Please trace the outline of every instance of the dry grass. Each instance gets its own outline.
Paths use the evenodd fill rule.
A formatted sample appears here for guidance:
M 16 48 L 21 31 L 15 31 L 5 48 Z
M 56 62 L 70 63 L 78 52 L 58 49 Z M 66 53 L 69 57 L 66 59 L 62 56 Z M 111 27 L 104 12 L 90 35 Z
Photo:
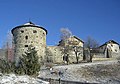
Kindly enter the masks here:
M 116 58 L 94 58 L 91 60 L 96 61 L 107 61 L 116 60 Z
M 83 67 L 80 69 L 78 69 L 76 73 L 80 74 L 83 78 L 90 78 L 88 79 L 97 78 L 105 78 L 114 77 L 118 79 L 120 79 L 120 78 L 117 77 L 120 77 L 120 63 L 115 63 L 117 64 L 106 64 L 108 65 L 104 64 L 100 64 L 91 66 L 87 66 Z

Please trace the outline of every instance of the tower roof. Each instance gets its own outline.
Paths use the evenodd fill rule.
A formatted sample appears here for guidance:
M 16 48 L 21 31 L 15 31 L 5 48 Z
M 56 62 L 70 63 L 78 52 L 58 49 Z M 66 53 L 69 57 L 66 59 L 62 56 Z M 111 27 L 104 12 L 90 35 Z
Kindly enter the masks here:
M 22 25 L 36 25 L 32 22 L 30 21 L 24 24 Z
M 22 25 L 16 27 L 11 30 L 12 34 L 14 30 L 18 28 L 27 27 L 35 27 L 43 29 L 46 33 L 47 35 L 47 30 L 44 28 L 40 26 L 34 24 L 34 23 L 30 21 Z

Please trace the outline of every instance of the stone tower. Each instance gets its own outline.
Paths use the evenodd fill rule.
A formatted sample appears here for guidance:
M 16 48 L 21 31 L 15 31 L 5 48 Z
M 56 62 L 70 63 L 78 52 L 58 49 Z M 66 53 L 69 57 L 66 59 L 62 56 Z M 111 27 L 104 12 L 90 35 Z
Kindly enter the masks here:
M 15 57 L 15 61 L 16 60 L 20 59 L 18 58 L 21 57 L 28 48 L 29 45 L 32 45 L 37 51 L 38 55 L 40 58 L 40 60 L 43 60 L 44 59 L 46 44 L 46 40 L 47 30 L 44 28 L 34 24 L 35 23 L 29 22 L 28 23 L 18 26 L 12 29 L 12 33 L 14 38 L 15 49 L 14 53 Z

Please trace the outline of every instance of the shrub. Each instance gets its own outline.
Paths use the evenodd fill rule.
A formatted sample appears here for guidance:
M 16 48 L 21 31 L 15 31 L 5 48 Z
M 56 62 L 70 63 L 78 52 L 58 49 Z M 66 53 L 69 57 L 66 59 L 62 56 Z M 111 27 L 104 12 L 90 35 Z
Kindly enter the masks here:
M 40 70 L 39 57 L 37 55 L 37 51 L 35 50 L 36 49 L 31 46 L 29 46 L 27 52 L 26 51 L 24 55 L 23 53 L 23 55 L 20 59 L 19 65 L 18 69 L 19 69 L 17 72 L 17 73 L 31 75 L 37 75 L 37 74 Z M 22 72 L 19 72 L 20 71 Z
M 6 73 L 10 73 L 14 72 L 15 68 L 15 63 L 13 62 L 9 62 L 5 60 L 0 59 L 0 70 L 3 74 Z
M 9 62 L 4 60 L 0 60 L 0 71 L 3 73 L 13 73 L 21 75 L 27 74 L 28 75 L 37 75 L 37 74 L 40 70 L 39 57 L 37 55 L 37 51 L 35 50 L 36 49 L 31 46 L 29 46 L 27 52 L 25 52 L 25 53 L 21 58 L 20 56 L 20 60 L 17 67 L 16 65 L 15 67 L 15 62 Z

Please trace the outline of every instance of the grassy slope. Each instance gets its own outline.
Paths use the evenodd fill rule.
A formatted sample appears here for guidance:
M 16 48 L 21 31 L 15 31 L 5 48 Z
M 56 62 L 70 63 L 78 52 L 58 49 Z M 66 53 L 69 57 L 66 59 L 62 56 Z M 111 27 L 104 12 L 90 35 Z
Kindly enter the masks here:
M 62 78 L 64 79 L 67 78 L 68 80 L 72 80 L 73 78 L 73 81 L 84 81 L 91 82 L 104 83 L 109 82 L 107 83 L 114 82 L 119 82 L 120 84 L 120 62 L 116 61 L 105 61 L 107 62 L 102 61 L 102 62 L 91 63 L 79 64 L 74 65 L 58 66 L 54 68 L 58 70 L 61 71 L 59 70 L 63 70 L 67 69 L 64 73 Z

